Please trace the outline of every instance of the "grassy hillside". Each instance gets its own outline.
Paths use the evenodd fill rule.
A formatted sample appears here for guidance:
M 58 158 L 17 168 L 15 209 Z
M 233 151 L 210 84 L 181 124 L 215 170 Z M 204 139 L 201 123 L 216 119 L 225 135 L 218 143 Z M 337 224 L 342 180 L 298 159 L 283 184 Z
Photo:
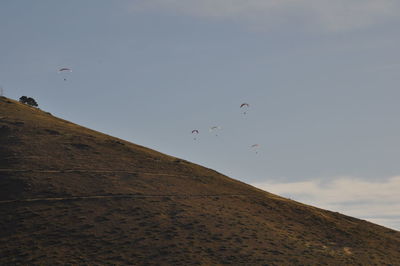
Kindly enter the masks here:
M 225 265 L 400 265 L 400 233 L 368 222 L 306 205 L 265 192 L 195 164 L 79 126 L 32 107 L 1 97 L 0 106 L 0 265 L 114 264 L 121 265 Z

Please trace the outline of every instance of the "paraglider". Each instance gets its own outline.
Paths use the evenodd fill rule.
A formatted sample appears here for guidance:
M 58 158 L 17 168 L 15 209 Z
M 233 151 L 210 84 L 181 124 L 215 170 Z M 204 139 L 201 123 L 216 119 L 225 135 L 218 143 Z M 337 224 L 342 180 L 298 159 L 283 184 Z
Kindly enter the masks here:
M 194 137 L 193 140 L 194 140 L 198 139 L 196 137 L 199 133 L 200 132 L 196 129 L 192 130 L 191 132 Z
M 260 145 L 258 144 L 253 144 L 252 146 L 251 144 L 251 148 L 250 146 L 251 150 L 255 151 L 256 154 L 258 154 L 258 149 L 259 151 Z
M 248 107 L 249 109 L 249 104 L 247 103 L 242 103 L 240 106 L 241 109 L 244 110 L 243 114 L 245 115 L 247 112 Z
M 222 129 L 220 126 L 213 126 L 209 128 L 209 132 L 211 133 L 215 133 L 215 136 L 218 136 L 218 133 L 217 132 Z
M 73 71 L 69 68 L 65 67 L 61 68 L 58 70 L 58 73 L 68 72 L 72 72 Z M 63 80 L 66 81 L 67 79 L 66 80 L 65 76 Z

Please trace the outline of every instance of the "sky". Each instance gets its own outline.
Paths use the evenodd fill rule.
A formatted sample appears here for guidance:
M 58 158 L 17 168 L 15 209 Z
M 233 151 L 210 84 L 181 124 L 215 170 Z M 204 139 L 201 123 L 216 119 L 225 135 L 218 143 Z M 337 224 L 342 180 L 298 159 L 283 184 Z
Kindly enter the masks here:
M 231 177 L 295 200 L 360 218 L 400 230 L 400 109 L 399 100 L 400 66 L 400 2 L 395 0 L 174 0 L 66 0 L 1 0 L 0 6 L 0 84 L 6 97 L 17 99 L 23 95 L 34 98 L 42 109 L 67 120 L 216 170 Z M 61 67 L 71 68 L 72 72 L 57 73 Z M 245 114 L 239 106 L 243 103 L 250 104 Z M 213 126 L 221 127 L 217 135 L 208 129 Z M 194 128 L 200 131 L 195 140 L 191 132 Z M 259 144 L 257 151 L 250 147 Z

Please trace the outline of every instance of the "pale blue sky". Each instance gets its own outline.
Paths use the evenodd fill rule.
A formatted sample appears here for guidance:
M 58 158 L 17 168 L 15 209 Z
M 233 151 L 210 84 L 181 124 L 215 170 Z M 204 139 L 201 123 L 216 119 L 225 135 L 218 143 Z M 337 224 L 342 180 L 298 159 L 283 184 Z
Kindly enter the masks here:
M 98 0 L 44 1 L 1 0 L 0 6 L 0 85 L 4 88 L 5 96 L 16 99 L 23 95 L 34 97 L 41 108 L 67 120 L 215 169 L 234 178 L 257 185 L 272 192 L 273 186 L 306 182 L 330 184 L 341 178 L 363 182 L 400 185 L 395 177 L 400 175 L 400 89 L 400 53 L 400 4 L 390 0 L 375 1 L 337 0 L 262 1 L 258 0 L 128 0 L 120 1 Z M 376 212 L 356 215 L 400 229 L 400 217 Z M 291 190 L 279 189 L 279 193 L 301 201 L 302 197 Z M 208 132 L 208 128 L 219 124 L 223 129 L 217 138 Z M 244 102 L 251 104 L 246 116 L 242 114 L 239 105 Z M 62 74 L 56 72 L 61 67 L 70 67 L 74 72 Z M 192 129 L 199 129 L 200 133 L 195 142 L 190 133 Z M 261 144 L 258 154 L 250 150 L 250 145 Z M 337 184 L 337 198 L 342 196 Z M 338 209 L 346 212 L 345 204 Z M 393 207 L 400 212 L 400 204 Z

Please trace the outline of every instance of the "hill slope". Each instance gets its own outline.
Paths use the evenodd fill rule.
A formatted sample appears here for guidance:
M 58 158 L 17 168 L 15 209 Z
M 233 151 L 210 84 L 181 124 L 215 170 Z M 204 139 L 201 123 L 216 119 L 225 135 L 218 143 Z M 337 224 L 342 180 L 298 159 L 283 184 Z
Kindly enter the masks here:
M 54 117 L 47 113 L 6 98 L 0 97 L 0 265 L 27 264 L 54 265 L 58 264 L 185 265 L 220 265 L 225 264 L 266 265 L 400 265 L 400 233 L 365 221 L 309 206 L 268 193 L 222 175 L 214 171 L 77 125 Z

